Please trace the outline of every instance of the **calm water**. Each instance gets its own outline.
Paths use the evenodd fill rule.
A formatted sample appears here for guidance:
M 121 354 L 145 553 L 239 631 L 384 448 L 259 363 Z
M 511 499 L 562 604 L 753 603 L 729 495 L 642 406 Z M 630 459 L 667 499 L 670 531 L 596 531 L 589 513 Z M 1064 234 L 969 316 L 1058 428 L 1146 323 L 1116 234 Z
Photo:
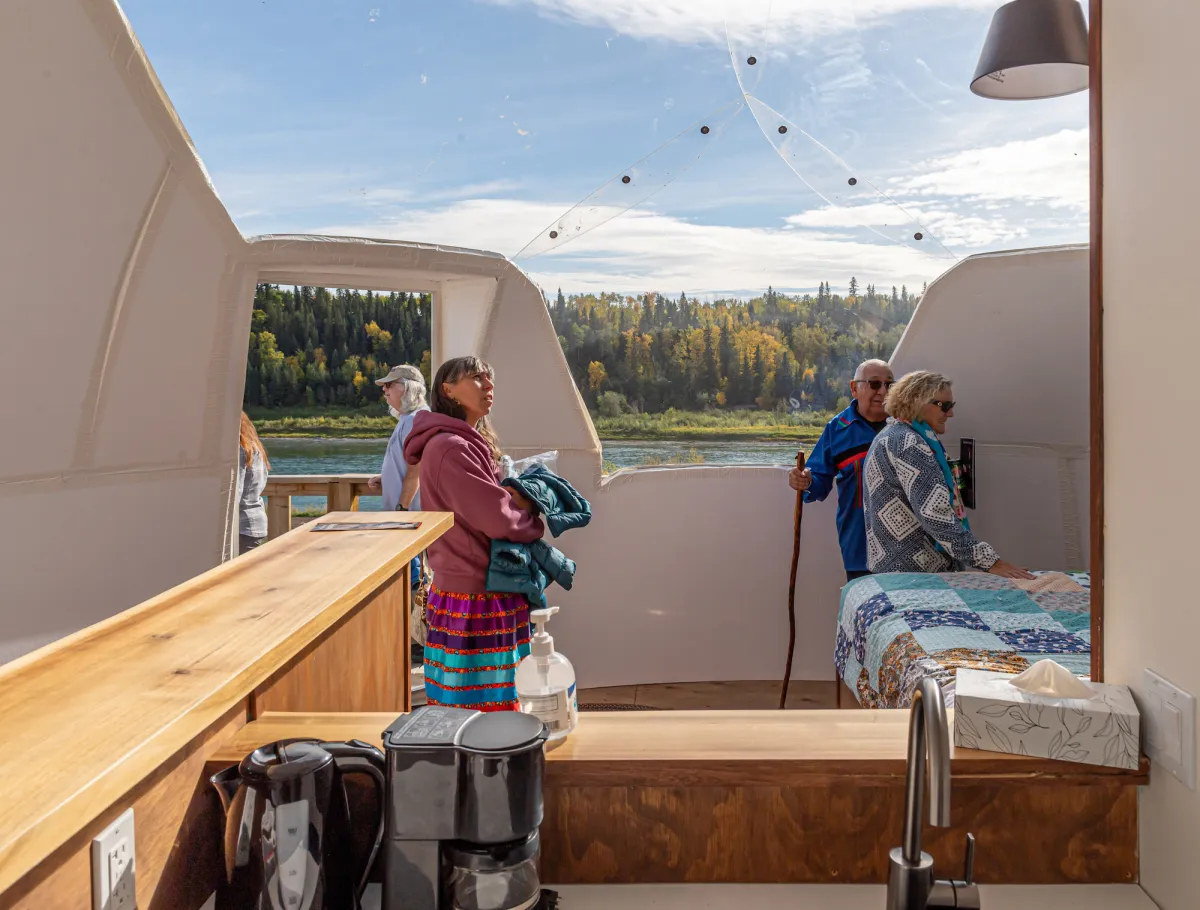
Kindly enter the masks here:
M 653 460 L 690 459 L 692 452 L 702 457 L 704 465 L 784 465 L 793 463 L 797 447 L 794 443 L 766 442 L 722 442 L 700 443 L 660 442 L 606 442 L 602 443 L 604 459 L 620 467 L 642 466 Z M 378 473 L 387 440 L 327 439 L 269 439 L 265 441 L 271 462 L 271 474 L 317 474 Z M 323 508 L 325 499 L 317 497 L 293 497 L 293 506 L 298 509 Z M 376 496 L 360 499 L 360 509 L 379 510 L 381 502 Z

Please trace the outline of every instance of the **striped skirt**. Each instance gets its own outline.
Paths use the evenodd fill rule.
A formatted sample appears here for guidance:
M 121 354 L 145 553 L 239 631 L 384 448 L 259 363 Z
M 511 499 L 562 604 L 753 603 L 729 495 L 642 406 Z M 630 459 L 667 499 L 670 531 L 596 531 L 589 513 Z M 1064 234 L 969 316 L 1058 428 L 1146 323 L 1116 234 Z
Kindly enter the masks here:
M 424 652 L 425 690 L 428 703 L 488 711 L 517 710 L 515 674 L 518 662 L 530 653 L 529 607 L 523 596 L 512 594 L 459 594 L 443 592 L 434 585 L 430 591 L 427 609 L 428 635 Z

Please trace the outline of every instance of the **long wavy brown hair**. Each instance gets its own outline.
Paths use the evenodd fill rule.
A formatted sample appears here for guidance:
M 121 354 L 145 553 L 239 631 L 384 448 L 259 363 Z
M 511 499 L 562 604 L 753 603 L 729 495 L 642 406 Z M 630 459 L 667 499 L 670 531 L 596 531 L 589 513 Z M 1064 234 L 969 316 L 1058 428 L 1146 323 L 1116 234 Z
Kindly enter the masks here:
M 453 384 L 465 377 L 483 374 L 494 381 L 495 374 L 493 368 L 488 364 L 475 356 L 466 356 L 445 361 L 438 369 L 430 388 L 430 407 L 432 411 L 466 421 L 468 416 L 462 406 L 447 396 L 444 391 L 443 384 Z M 494 460 L 498 463 L 502 455 L 499 438 L 488 417 L 484 416 L 476 423 L 475 428 L 483 437 L 491 449 Z
M 252 463 L 255 452 L 259 453 L 266 469 L 270 471 L 270 464 L 266 450 L 253 424 L 245 412 L 241 413 L 240 435 L 239 444 L 244 455 L 247 468 Z

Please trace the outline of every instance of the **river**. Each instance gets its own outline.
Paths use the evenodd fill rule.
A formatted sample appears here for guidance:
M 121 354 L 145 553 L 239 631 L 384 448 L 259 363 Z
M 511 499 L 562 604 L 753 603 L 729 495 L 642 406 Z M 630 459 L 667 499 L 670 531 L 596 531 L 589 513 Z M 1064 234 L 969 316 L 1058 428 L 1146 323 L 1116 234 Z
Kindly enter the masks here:
M 754 441 L 715 442 L 603 441 L 602 445 L 604 461 L 619 468 L 658 463 L 683 462 L 710 465 L 785 465 L 793 463 L 798 446 L 794 443 Z M 318 474 L 377 473 L 386 447 L 385 439 L 302 439 L 268 438 L 263 441 L 267 448 L 273 474 Z M 323 508 L 324 499 L 316 497 L 293 497 L 293 507 L 299 509 Z M 368 496 L 360 501 L 360 507 L 366 510 L 379 510 L 380 499 Z

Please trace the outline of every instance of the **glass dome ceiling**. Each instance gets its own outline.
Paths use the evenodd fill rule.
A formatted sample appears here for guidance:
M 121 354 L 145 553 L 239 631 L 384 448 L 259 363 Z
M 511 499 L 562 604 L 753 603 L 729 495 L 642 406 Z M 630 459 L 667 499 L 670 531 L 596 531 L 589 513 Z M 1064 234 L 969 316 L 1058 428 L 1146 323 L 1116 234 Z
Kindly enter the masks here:
M 122 4 L 234 219 L 244 233 L 310 232 L 434 242 L 492 250 L 513 257 L 548 292 L 680 293 L 707 296 L 816 291 L 819 283 L 919 287 L 963 257 L 983 251 L 1087 241 L 1088 150 L 1086 93 L 1042 102 L 1006 103 L 976 98 L 967 87 L 997 0 L 457 0 L 434 3 L 330 0 L 123 0 Z

